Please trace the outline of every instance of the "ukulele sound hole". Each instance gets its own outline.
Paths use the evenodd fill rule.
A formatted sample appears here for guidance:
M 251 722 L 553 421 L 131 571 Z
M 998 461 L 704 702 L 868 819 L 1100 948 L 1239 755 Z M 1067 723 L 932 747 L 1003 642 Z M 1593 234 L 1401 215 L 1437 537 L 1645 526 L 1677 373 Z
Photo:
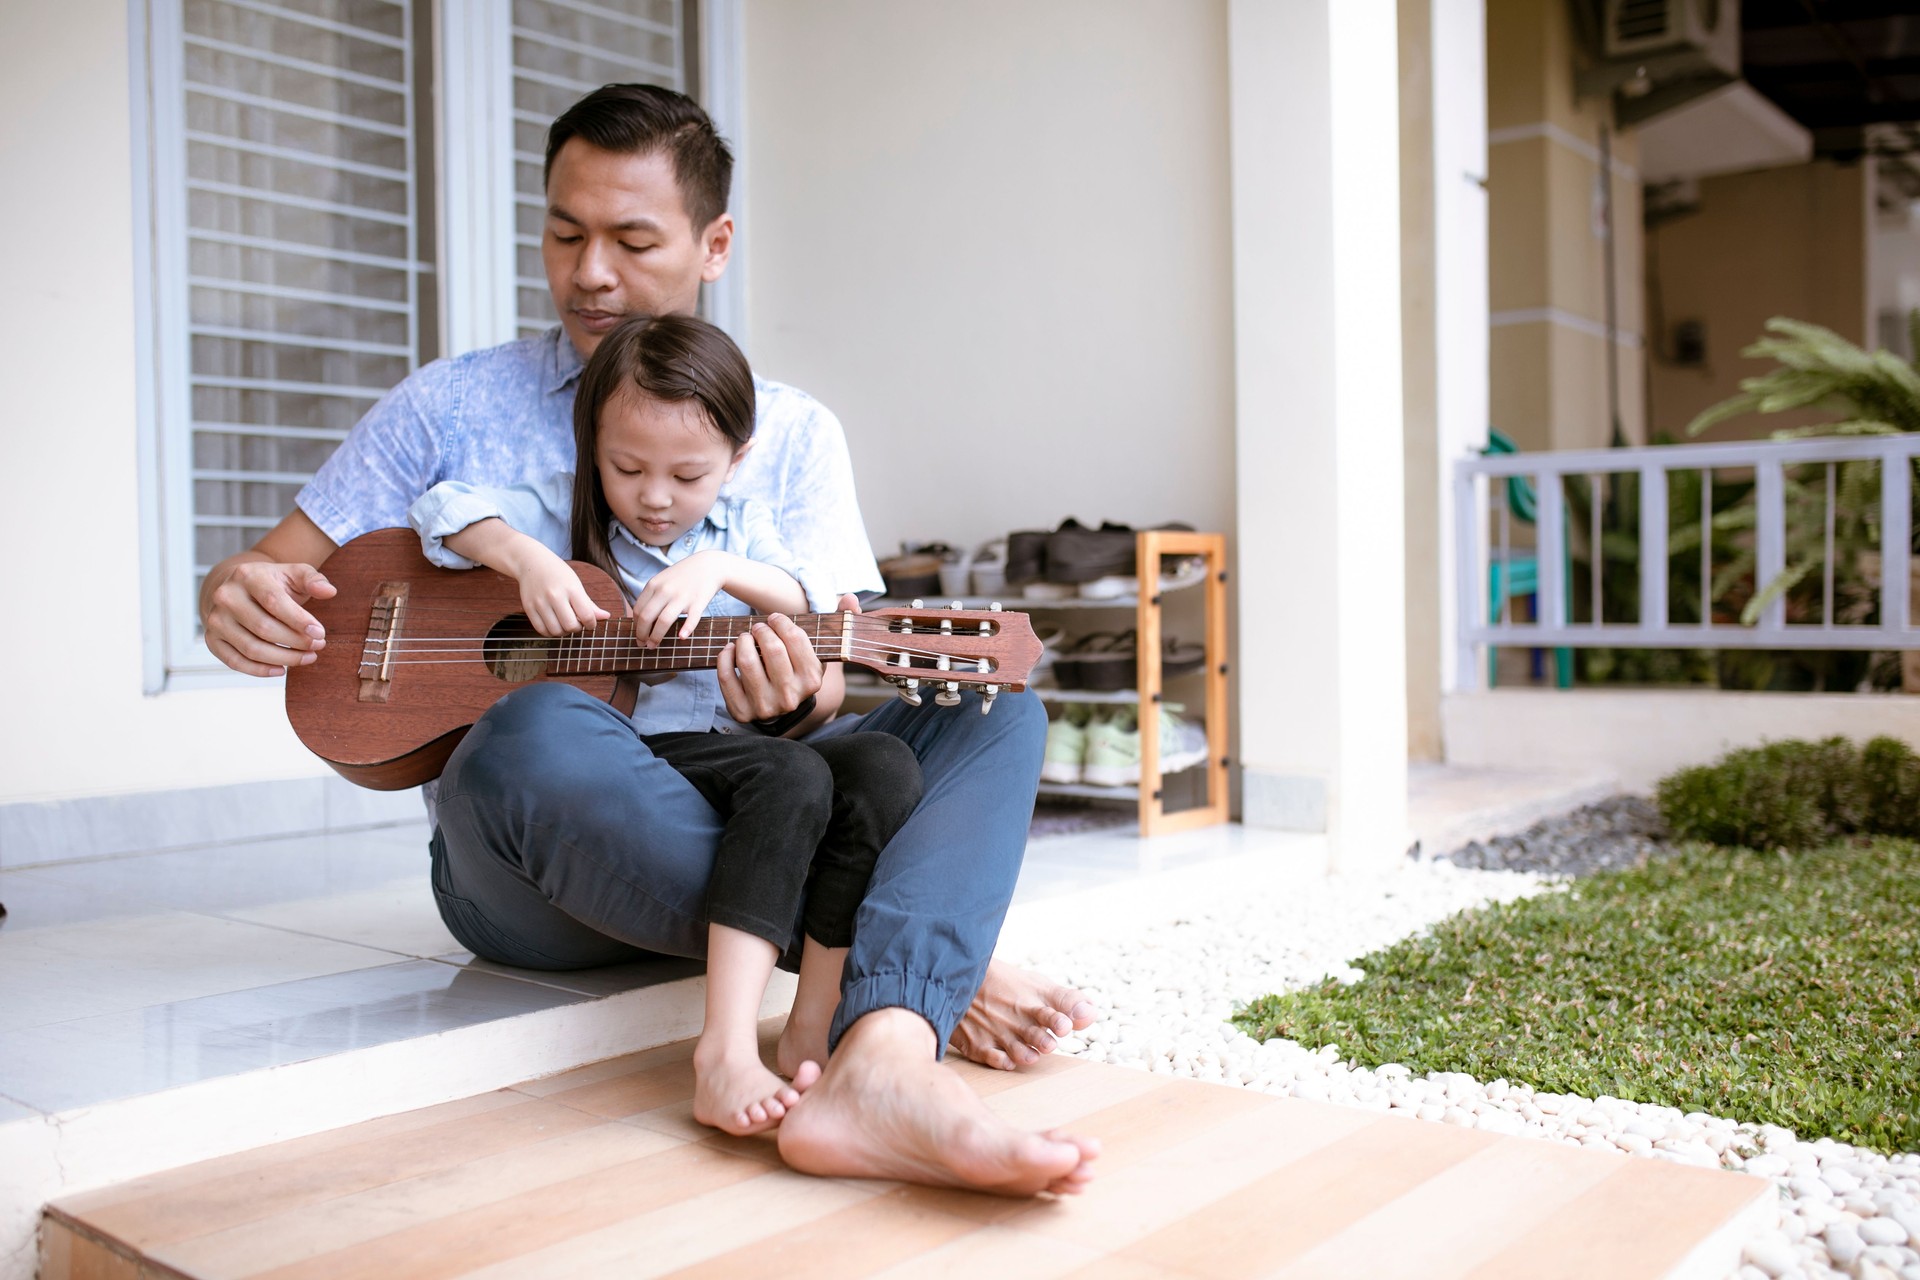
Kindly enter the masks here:
M 501 619 L 489 632 L 483 642 L 482 653 L 484 664 L 495 677 L 507 682 L 518 683 L 536 679 L 545 673 L 553 641 L 538 634 L 525 614 L 514 614 Z

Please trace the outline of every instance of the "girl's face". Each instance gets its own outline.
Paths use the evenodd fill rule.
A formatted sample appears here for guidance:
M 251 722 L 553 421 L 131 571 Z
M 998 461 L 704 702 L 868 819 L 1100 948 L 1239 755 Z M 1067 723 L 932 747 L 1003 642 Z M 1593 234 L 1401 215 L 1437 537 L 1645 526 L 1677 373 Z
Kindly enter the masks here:
M 712 425 L 697 401 L 665 402 L 650 398 L 628 384 L 618 389 L 601 410 L 595 460 L 605 495 L 614 517 L 645 545 L 667 547 L 704 519 L 716 501 L 721 486 L 730 479 L 751 443 L 737 447 Z

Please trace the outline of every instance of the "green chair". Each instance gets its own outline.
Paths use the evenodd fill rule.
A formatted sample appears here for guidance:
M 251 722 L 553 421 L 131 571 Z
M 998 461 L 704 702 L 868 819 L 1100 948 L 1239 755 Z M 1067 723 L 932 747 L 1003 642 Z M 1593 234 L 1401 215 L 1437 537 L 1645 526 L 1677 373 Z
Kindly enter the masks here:
M 1517 597 L 1530 597 L 1535 618 L 1538 614 L 1539 566 L 1537 553 L 1531 550 L 1508 551 L 1504 558 L 1498 550 L 1489 551 L 1489 624 L 1498 624 L 1504 602 Z M 1506 502 L 1512 518 L 1531 526 L 1537 521 L 1537 497 L 1532 479 L 1515 475 L 1506 480 Z M 1563 690 L 1572 686 L 1573 650 L 1563 647 L 1554 649 L 1555 685 Z M 1490 430 L 1486 455 L 1513 454 L 1520 452 L 1515 443 L 1496 430 Z M 1563 535 L 1563 583 L 1571 584 L 1571 563 L 1568 539 Z M 1489 652 L 1489 688 L 1497 682 L 1497 648 Z M 1537 679 L 1541 673 L 1541 649 L 1532 650 L 1533 673 Z

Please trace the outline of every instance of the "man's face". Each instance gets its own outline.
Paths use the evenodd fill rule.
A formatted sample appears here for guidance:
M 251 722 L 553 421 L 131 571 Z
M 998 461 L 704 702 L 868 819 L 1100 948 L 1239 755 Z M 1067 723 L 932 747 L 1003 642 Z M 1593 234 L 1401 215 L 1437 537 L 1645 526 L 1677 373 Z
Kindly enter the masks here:
M 727 264 L 733 228 L 731 217 L 724 213 L 705 228 L 694 229 L 666 153 L 617 154 L 573 137 L 557 153 L 547 183 L 547 215 L 541 241 L 548 286 L 565 331 L 583 359 L 591 356 L 603 336 L 626 316 L 695 312 L 700 283 L 717 279 Z

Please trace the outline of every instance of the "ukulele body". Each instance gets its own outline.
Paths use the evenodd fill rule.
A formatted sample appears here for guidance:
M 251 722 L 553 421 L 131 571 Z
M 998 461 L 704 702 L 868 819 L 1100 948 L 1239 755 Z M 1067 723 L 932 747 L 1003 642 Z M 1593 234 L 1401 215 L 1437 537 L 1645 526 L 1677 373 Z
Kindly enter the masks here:
M 305 605 L 326 629 L 326 646 L 312 664 L 288 666 L 285 703 L 289 719 L 301 741 L 349 781 L 374 790 L 399 790 L 434 779 L 471 725 L 502 696 L 526 684 L 554 680 L 573 685 L 599 699 L 612 700 L 621 677 L 614 673 L 549 675 L 543 663 L 514 656 L 541 641 L 526 623 L 517 582 L 491 569 L 448 570 L 435 567 L 422 556 L 418 535 L 407 529 L 384 529 L 357 538 L 327 559 L 323 570 L 337 594 Z M 571 561 L 592 600 L 616 618 L 625 613 L 625 601 L 613 580 L 593 565 Z M 406 640 L 405 658 L 392 639 Z

